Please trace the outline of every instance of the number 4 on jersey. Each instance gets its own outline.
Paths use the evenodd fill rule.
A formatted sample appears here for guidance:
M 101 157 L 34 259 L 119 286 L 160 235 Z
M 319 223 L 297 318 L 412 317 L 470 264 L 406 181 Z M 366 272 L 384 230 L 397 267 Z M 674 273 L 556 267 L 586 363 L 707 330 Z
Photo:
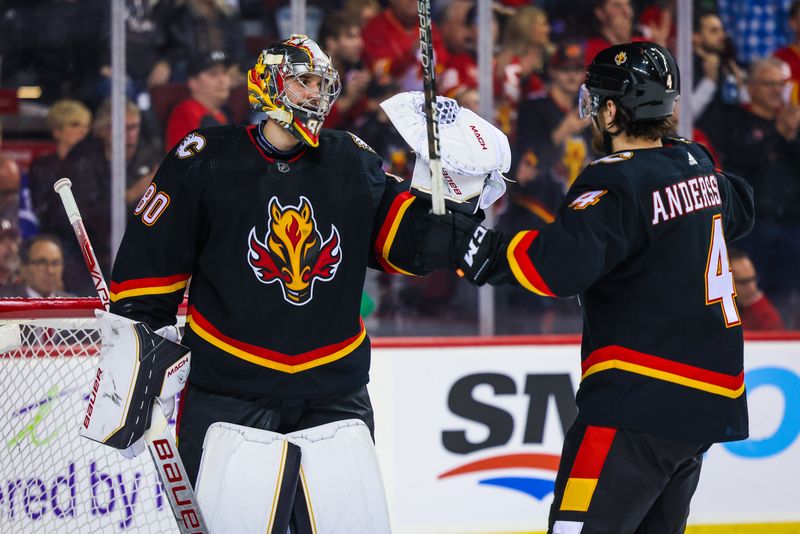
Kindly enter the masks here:
M 720 303 L 727 327 L 738 326 L 741 322 L 735 300 L 736 292 L 725 240 L 721 215 L 717 214 L 713 218 L 709 251 L 705 275 L 706 281 L 706 306 Z

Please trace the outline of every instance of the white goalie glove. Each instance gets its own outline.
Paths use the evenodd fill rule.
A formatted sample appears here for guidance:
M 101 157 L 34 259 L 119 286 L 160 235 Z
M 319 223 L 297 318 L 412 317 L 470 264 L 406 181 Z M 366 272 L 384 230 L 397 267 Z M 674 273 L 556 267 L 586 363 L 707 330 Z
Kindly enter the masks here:
M 166 420 L 173 412 L 175 395 L 182 390 L 188 378 L 191 357 L 189 349 L 168 338 L 177 339 L 177 330 L 170 326 L 155 332 L 144 324 L 105 311 L 96 311 L 102 337 L 102 346 L 100 359 L 90 391 L 86 414 L 81 423 L 80 435 L 121 450 L 122 454 L 129 458 L 135 456 L 144 450 L 144 434 L 153 424 L 160 427 L 152 429 L 156 434 L 166 429 Z M 154 409 L 154 402 L 159 403 L 159 410 Z
M 451 209 L 471 213 L 489 206 L 503 195 L 506 189 L 505 180 L 502 174 L 510 169 L 511 155 L 508 139 L 503 132 L 470 110 L 460 107 L 453 99 L 437 96 L 438 123 L 446 202 Z M 395 127 L 416 154 L 416 158 L 411 187 L 425 194 L 430 194 L 431 184 L 424 96 L 422 92 L 411 91 L 395 95 L 380 104 Z

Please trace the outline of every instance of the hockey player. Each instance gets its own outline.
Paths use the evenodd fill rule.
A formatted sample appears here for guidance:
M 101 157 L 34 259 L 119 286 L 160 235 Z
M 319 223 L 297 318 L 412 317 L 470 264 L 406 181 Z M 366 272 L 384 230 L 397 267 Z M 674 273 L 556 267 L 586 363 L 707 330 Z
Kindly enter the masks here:
M 157 329 L 173 323 L 187 284 L 191 281 L 186 330 L 181 342 L 192 350 L 192 365 L 177 417 L 178 448 L 193 483 L 200 473 L 198 497 L 212 531 L 251 532 L 237 516 L 216 531 L 214 512 L 203 505 L 209 491 L 204 476 L 223 493 L 205 501 L 231 516 L 238 513 L 222 505 L 236 486 L 243 497 L 232 504 L 248 511 L 244 499 L 273 497 L 264 490 L 244 492 L 267 475 L 254 467 L 268 455 L 255 453 L 251 464 L 238 460 L 246 457 L 239 438 L 259 450 L 283 443 L 287 434 L 312 448 L 346 427 L 327 424 L 358 419 L 372 448 L 373 414 L 367 387 L 371 345 L 358 311 L 367 266 L 393 273 L 423 274 L 428 271 L 417 263 L 430 203 L 409 192 L 409 185 L 382 171 L 380 158 L 359 138 L 347 132 L 320 129 L 341 88 L 337 72 L 315 42 L 298 34 L 264 50 L 248 77 L 250 104 L 270 117 L 260 124 L 246 127 L 225 126 L 192 131 L 166 157 L 126 231 L 111 275 L 111 311 Z M 359 510 L 350 492 L 376 478 L 360 466 L 328 477 L 327 488 L 343 496 L 346 503 L 330 513 L 369 516 L 364 528 L 339 521 L 337 531 L 381 533 L 388 530 L 388 516 L 379 510 Z M 314 532 L 330 532 L 319 524 L 326 510 L 307 506 L 308 515 L 293 519 L 294 526 L 317 522 Z M 247 481 L 232 479 L 218 467 L 235 465 L 245 465 Z M 304 451 L 305 477 L 300 485 L 306 494 L 322 490 L 311 483 Z M 316 462 L 329 471 L 339 467 L 340 455 Z M 351 440 L 351 450 L 364 451 L 362 435 Z M 362 491 L 384 498 L 381 488 L 365 487 Z M 250 506 L 249 513 L 269 518 L 270 514 Z M 205 465 L 208 454 L 214 454 L 220 465 Z M 283 485 L 275 490 L 276 501 L 285 497 Z M 279 447 L 270 449 L 278 457 L 287 458 Z
M 749 433 L 743 371 L 743 339 L 727 245 L 750 231 L 754 219 L 752 190 L 742 178 L 718 171 L 704 147 L 682 139 L 661 140 L 670 129 L 669 118 L 679 94 L 679 69 L 667 49 L 645 42 L 613 46 L 599 53 L 589 67 L 580 98 L 581 114 L 592 118 L 595 143 L 606 155 L 586 167 L 569 191 L 553 222 L 539 231 L 522 231 L 508 238 L 452 215 L 439 216 L 433 229 L 447 236 L 455 230 L 460 237 L 451 257 L 469 280 L 479 284 L 516 283 L 539 295 L 554 297 L 579 295 L 584 311 L 581 384 L 576 398 L 580 415 L 566 433 L 549 521 L 549 532 L 556 534 L 632 533 L 637 532 L 679 533 L 684 531 L 691 499 L 698 482 L 703 454 L 712 443 L 745 439 Z

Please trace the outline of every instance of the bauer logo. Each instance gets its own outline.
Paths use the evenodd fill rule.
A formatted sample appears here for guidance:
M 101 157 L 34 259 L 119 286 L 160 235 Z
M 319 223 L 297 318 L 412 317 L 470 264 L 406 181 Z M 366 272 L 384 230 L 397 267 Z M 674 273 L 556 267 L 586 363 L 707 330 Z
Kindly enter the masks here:
M 574 389 L 569 374 L 527 374 L 519 385 L 512 376 L 499 373 L 480 373 L 461 377 L 451 387 L 448 396 L 448 406 L 452 414 L 464 421 L 464 428 L 445 429 L 441 435 L 443 447 L 452 454 L 464 458 L 438 475 L 439 480 L 469 477 L 479 486 L 490 486 L 523 493 L 541 502 L 552 493 L 560 456 L 559 452 L 564 433 L 577 415 L 574 399 Z M 485 427 L 480 439 L 474 439 L 467 429 L 477 424 Z M 526 408 L 522 411 L 511 411 L 501 406 L 504 400 Z M 493 393 L 493 398 L 487 399 L 484 394 L 487 389 Z

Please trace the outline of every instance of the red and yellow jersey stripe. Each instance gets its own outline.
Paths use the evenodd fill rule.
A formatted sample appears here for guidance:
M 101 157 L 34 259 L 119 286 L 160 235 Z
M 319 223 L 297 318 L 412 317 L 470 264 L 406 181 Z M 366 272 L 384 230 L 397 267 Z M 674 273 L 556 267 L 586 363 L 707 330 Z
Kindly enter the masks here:
M 616 433 L 616 429 L 612 428 L 592 426 L 587 426 L 567 481 L 559 510 L 584 512 L 588 511 L 602 469 Z
M 156 277 L 133 279 L 121 282 L 116 282 L 112 281 L 110 287 L 110 300 L 114 302 L 127 298 L 141 296 L 169 294 L 185 288 L 191 275 L 188 272 L 164 277 Z
M 362 343 L 366 336 L 366 330 L 362 320 L 358 333 L 340 342 L 297 354 L 291 355 L 261 347 L 238 340 L 224 334 L 220 331 L 193 306 L 189 306 L 187 316 L 187 326 L 196 334 L 210 344 L 231 355 L 257 365 L 281 372 L 292 374 L 324 365 L 343 358 L 357 349 Z
M 514 198 L 514 203 L 525 209 L 546 223 L 552 223 L 555 219 L 555 214 L 548 209 L 543 203 L 535 199 L 523 197 L 522 196 Z
M 736 375 L 730 375 L 712 371 L 633 350 L 621 346 L 611 345 L 597 350 L 591 353 L 587 359 L 582 362 L 582 380 L 600 372 L 615 369 L 633 373 L 730 398 L 737 398 L 743 394 L 745 390 L 743 371 Z
M 387 215 L 384 220 L 375 242 L 375 255 L 383 270 L 389 273 L 396 274 L 415 275 L 395 265 L 390 261 L 389 256 L 401 222 L 406 212 L 416 198 L 411 192 L 403 192 L 395 197 Z
M 518 232 L 510 242 L 507 251 L 507 258 L 510 268 L 516 279 L 522 286 L 530 291 L 542 296 L 553 297 L 555 296 L 538 272 L 533 263 L 528 253 L 529 248 L 539 234 L 536 230 Z

